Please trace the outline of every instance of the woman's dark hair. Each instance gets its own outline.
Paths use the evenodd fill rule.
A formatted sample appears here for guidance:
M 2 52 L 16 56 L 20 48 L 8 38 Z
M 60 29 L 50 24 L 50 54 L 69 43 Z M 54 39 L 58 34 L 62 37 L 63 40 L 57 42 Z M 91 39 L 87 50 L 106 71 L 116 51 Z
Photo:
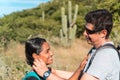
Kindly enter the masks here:
M 92 11 L 88 13 L 85 17 L 86 23 L 91 23 L 94 27 L 95 32 L 96 31 L 100 31 L 104 29 L 108 31 L 107 32 L 106 38 L 108 38 L 111 32 L 113 25 L 112 15 L 108 10 L 104 9 L 100 9 L 98 10 Z
M 46 40 L 42 38 L 36 37 L 37 38 L 32 38 L 27 41 L 26 40 L 25 47 L 25 52 L 26 60 L 28 64 L 28 65 L 32 66 L 33 64 L 34 58 L 33 60 L 32 54 L 34 53 L 39 54 L 41 52 L 43 43 L 47 41 Z

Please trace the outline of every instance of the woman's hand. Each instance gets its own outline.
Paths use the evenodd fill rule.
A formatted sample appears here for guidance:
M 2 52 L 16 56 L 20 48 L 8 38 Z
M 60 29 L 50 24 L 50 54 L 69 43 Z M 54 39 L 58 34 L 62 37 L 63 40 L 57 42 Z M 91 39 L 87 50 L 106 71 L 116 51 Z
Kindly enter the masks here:
M 48 67 L 47 66 L 43 61 L 44 60 L 39 59 L 35 59 L 33 63 L 33 67 L 32 65 L 33 70 L 35 70 L 42 78 L 44 73 L 44 72 L 48 71 Z

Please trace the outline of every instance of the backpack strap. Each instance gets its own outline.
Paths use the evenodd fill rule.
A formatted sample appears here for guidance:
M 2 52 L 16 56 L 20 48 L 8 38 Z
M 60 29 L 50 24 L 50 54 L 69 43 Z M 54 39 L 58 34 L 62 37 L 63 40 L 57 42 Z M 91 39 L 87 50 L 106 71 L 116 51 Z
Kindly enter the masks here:
M 110 47 L 116 50 L 118 54 L 119 60 L 120 62 L 120 51 L 119 53 L 120 48 L 117 47 L 117 49 L 114 45 L 110 44 L 103 45 L 106 47 Z
M 118 54 L 119 60 L 120 62 L 120 53 L 116 47 L 112 44 L 106 44 L 104 45 L 99 47 L 95 52 L 91 58 L 91 59 L 89 63 L 86 71 L 85 72 L 87 71 L 91 64 L 97 52 L 102 49 L 108 48 L 112 48 L 116 50 Z
M 38 75 L 35 71 L 30 71 L 28 72 L 27 72 L 25 76 L 23 76 L 25 77 L 21 79 L 23 80 L 43 80 L 43 78 Z
M 88 61 L 88 59 L 91 54 L 93 49 L 95 49 L 95 47 L 91 48 L 91 49 L 88 53 L 87 55 L 83 60 L 80 65 L 86 61 Z M 78 80 L 80 80 L 81 76 L 82 77 L 84 69 L 86 65 L 86 63 L 81 66 L 84 66 L 80 72 L 80 74 L 78 78 Z

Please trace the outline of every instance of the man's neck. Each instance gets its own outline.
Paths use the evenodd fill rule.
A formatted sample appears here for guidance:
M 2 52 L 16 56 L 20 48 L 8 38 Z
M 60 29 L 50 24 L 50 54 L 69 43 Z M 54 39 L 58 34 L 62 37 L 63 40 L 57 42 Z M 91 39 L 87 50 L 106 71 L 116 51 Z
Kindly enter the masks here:
M 109 39 L 106 39 L 102 40 L 93 46 L 96 48 L 99 48 L 101 46 L 105 44 L 105 43 L 111 41 Z

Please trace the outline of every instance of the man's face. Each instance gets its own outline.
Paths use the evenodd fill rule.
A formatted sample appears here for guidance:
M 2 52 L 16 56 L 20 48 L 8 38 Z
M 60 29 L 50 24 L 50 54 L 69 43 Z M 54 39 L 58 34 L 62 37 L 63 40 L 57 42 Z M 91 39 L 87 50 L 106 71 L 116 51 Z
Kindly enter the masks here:
M 98 44 L 100 40 L 100 36 L 99 32 L 94 31 L 94 27 L 91 23 L 87 23 L 85 26 L 85 29 L 83 35 L 84 35 L 86 39 L 89 44 L 94 45 Z

